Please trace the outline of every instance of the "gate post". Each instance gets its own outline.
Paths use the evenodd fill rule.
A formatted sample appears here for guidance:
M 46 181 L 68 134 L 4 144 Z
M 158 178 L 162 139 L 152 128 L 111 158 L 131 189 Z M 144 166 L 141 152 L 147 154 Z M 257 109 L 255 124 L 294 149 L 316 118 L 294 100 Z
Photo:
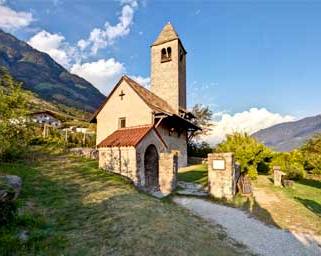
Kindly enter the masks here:
M 213 153 L 208 155 L 208 186 L 210 194 L 217 198 L 224 198 L 231 199 L 235 196 L 236 190 L 236 178 L 234 157 L 234 153 Z
M 159 188 L 161 192 L 167 194 L 173 191 L 176 187 L 177 180 L 178 166 L 177 159 L 178 159 L 177 155 L 175 155 L 171 153 L 160 153 L 159 158 Z

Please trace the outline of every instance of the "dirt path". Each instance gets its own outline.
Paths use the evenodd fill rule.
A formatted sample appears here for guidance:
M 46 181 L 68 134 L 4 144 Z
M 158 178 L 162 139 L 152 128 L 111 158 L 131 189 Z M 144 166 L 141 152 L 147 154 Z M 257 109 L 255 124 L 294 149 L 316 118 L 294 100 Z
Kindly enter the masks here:
M 285 256 L 306 255 L 321 255 L 321 237 L 317 236 L 294 233 L 292 233 L 273 227 L 268 226 L 261 222 L 251 217 L 241 210 L 221 205 L 202 199 L 187 197 L 175 197 L 174 201 L 179 204 L 213 223 L 222 225 L 229 236 L 249 247 L 253 252 L 262 255 L 272 256 L 281 255 Z

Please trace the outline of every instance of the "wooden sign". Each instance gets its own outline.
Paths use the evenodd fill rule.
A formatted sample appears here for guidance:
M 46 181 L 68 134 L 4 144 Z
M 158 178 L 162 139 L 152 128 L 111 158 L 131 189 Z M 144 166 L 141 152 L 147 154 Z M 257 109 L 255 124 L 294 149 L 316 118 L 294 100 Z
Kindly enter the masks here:
M 225 160 L 223 159 L 216 159 L 214 160 L 213 161 L 213 169 L 216 170 L 225 170 Z

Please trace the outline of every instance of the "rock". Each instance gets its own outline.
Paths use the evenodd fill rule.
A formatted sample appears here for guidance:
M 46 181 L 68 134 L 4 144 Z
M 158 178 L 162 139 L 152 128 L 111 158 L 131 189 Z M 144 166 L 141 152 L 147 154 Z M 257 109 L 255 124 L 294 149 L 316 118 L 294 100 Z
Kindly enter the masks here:
M 294 183 L 292 180 L 285 180 L 285 178 L 282 182 L 284 187 L 292 187 Z
M 14 192 L 13 200 L 17 198 L 19 195 L 21 191 L 22 187 L 22 181 L 21 177 L 14 175 L 6 175 L 0 177 L 1 182 L 0 183 L 0 190 L 5 191 L 8 193 L 13 192 Z M 4 195 L 3 191 L 1 194 Z
M 19 240 L 25 241 L 24 242 L 28 240 L 28 238 L 27 231 L 25 230 L 21 230 L 18 234 L 17 236 Z

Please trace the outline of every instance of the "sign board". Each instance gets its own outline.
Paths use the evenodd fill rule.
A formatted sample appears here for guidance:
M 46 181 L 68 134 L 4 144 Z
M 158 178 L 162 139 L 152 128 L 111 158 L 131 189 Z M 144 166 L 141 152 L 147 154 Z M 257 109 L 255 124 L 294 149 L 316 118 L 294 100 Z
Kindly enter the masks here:
M 225 170 L 225 160 L 223 159 L 215 159 L 217 160 L 213 160 L 213 169 L 218 170 Z

